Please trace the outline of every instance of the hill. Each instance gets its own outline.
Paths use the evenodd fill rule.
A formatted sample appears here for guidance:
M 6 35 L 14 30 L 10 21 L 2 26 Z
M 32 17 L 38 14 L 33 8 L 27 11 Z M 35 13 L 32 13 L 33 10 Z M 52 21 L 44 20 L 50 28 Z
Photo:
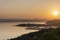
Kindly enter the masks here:
M 60 40 L 60 28 L 55 29 L 49 28 L 51 29 L 44 29 L 40 31 L 29 33 L 30 34 L 25 34 L 16 38 L 9 39 L 12 40 Z

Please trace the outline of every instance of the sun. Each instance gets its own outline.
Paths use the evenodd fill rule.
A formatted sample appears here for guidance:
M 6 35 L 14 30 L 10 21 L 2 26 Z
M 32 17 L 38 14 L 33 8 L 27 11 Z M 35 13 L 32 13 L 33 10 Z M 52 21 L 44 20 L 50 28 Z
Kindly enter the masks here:
M 58 11 L 53 11 L 53 13 L 51 13 L 55 16 L 58 16 L 59 15 Z

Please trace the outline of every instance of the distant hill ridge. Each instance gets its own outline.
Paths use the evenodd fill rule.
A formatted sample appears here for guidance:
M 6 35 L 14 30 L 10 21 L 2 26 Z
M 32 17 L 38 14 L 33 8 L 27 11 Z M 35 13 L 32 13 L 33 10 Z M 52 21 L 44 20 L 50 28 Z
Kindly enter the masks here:
M 59 25 L 60 27 L 60 19 L 55 19 L 53 20 L 52 20 L 45 22 L 49 25 Z
M 35 22 L 46 21 L 45 19 L 0 19 L 0 22 Z

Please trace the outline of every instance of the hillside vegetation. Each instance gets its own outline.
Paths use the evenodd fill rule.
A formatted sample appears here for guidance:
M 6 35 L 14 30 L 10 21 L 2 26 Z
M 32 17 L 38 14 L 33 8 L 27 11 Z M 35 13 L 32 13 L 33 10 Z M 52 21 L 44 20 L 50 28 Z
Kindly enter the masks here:
M 12 40 L 60 40 L 60 28 L 56 28 L 56 29 L 51 28 L 49 29 L 43 29 L 40 31 L 33 32 L 31 33 L 25 34 L 16 38 L 9 39 Z

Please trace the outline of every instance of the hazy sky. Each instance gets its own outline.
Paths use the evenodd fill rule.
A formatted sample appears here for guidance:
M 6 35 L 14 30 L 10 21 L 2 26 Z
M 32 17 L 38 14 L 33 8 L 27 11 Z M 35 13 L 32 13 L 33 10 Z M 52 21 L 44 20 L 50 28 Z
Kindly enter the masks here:
M 18 18 L 22 18 L 26 19 L 25 18 L 27 19 L 30 18 L 28 19 L 33 18 L 42 18 L 40 17 L 45 18 L 51 18 L 52 17 L 52 13 L 51 15 L 52 11 L 56 10 L 59 11 L 60 11 L 60 0 L 0 0 L 0 19 L 3 18 L 8 18 L 6 19 L 11 18 L 9 19 L 15 18 L 13 19 Z

